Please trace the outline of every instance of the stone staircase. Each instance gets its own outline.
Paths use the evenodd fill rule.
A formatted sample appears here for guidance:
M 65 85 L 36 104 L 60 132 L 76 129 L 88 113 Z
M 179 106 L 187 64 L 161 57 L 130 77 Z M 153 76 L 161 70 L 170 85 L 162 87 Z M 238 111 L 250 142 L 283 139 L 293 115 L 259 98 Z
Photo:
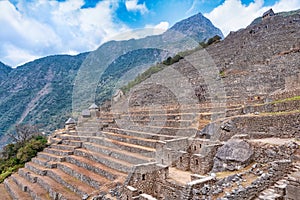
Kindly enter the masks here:
M 148 120 L 153 124 L 149 125 L 146 118 L 150 116 L 143 111 L 136 111 L 133 115 L 136 120 L 133 125 L 121 127 L 126 123 L 127 117 L 125 113 L 117 118 L 111 113 L 101 113 L 100 117 L 91 117 L 85 119 L 77 125 L 75 129 L 67 129 L 57 133 L 50 138 L 51 144 L 41 152 L 16 173 L 5 180 L 3 185 L 0 185 L 7 199 L 53 199 L 57 200 L 78 199 L 91 199 L 101 193 L 106 193 L 112 200 L 117 198 L 110 192 L 124 183 L 133 166 L 145 163 L 149 163 L 155 161 L 156 151 L 156 145 L 159 141 L 179 138 L 183 136 L 175 133 L 185 130 L 187 135 L 191 136 L 196 129 L 192 127 L 192 123 L 195 118 L 195 114 L 185 114 L 178 118 L 178 113 L 166 114 L 154 112 Z
M 296 162 L 293 167 L 290 171 L 289 174 L 286 175 L 281 179 L 277 181 L 273 185 L 266 189 L 261 192 L 256 200 L 276 200 L 283 199 L 283 198 L 285 195 L 285 190 L 287 186 L 289 177 L 289 175 L 295 172 L 300 171 L 300 162 Z
M 3 182 L 12 199 L 88 199 L 88 197 L 95 195 L 100 191 L 109 192 L 105 186 L 109 183 L 112 187 L 123 183 L 126 177 L 126 173 L 133 164 L 128 162 L 124 162 L 81 147 L 64 144 L 54 144 L 39 153 L 37 157 L 33 158 L 32 161 L 25 164 L 25 168 L 19 169 L 18 173 L 14 174 Z M 111 163 L 104 165 L 105 159 Z M 95 162 L 96 157 L 97 161 L 101 160 L 102 162 Z M 107 190 L 102 190 L 103 187 Z

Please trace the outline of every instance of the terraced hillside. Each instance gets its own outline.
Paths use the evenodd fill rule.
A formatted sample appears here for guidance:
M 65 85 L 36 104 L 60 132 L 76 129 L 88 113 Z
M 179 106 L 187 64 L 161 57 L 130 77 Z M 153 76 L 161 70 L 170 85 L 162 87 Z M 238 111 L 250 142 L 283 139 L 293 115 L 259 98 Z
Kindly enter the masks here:
M 54 132 L 48 140 L 52 144 L 15 174 L 5 180 L 0 187 L 4 198 L 21 199 L 126 199 L 152 200 L 157 199 L 289 199 L 295 200 L 299 197 L 300 179 L 300 126 L 300 89 L 299 64 L 300 47 L 299 38 L 300 14 L 295 14 L 287 17 L 277 16 L 264 20 L 259 24 L 253 25 L 230 35 L 223 41 L 186 57 L 179 62 L 152 76 L 107 108 L 91 105 L 88 110 L 83 110 L 77 122 L 71 119 L 66 122 L 65 128 Z M 210 54 L 213 59 L 207 59 Z

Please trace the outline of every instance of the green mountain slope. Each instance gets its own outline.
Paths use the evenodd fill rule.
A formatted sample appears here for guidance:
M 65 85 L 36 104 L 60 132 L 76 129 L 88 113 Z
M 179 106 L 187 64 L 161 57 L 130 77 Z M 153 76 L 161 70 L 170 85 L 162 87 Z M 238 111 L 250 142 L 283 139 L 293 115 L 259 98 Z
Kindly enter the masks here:
M 87 53 L 76 56 L 69 56 L 65 55 L 57 56 L 50 56 L 31 62 L 12 70 L 8 75 L 7 79 L 1 84 L 0 103 L 0 134 L 3 135 L 14 124 L 20 122 L 29 122 L 50 128 L 55 128 L 61 125 L 61 123 L 70 112 L 70 100 L 69 95 L 71 95 L 72 89 L 72 84 L 75 76 L 82 62 L 85 58 Z M 50 127 L 49 124 L 53 124 Z

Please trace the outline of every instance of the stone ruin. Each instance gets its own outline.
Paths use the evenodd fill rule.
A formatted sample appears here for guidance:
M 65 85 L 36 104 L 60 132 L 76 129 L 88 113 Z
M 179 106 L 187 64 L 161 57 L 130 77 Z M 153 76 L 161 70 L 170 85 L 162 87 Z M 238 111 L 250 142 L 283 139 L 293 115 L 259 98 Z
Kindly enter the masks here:
M 127 109 L 104 109 L 94 104 L 82 112 L 76 121 L 72 118 L 66 121 L 65 128 L 54 132 L 49 139 L 50 145 L 41 152 L 16 173 L 9 177 L 0 185 L 1 199 L 37 199 L 74 200 L 78 199 L 103 200 L 113 199 L 130 200 L 169 200 L 173 199 L 184 200 L 213 199 L 223 200 L 232 199 L 275 199 L 297 200 L 299 196 L 300 180 L 300 152 L 299 148 L 300 126 L 300 103 L 298 91 L 295 87 L 299 81 L 299 57 L 299 51 L 293 51 L 286 54 L 280 54 L 288 50 L 294 45 L 299 45 L 299 14 L 285 18 L 278 16 L 267 18 L 260 24 L 251 26 L 228 36 L 225 40 L 206 49 L 215 60 L 218 69 L 224 71 L 224 76 L 215 78 L 223 79 L 226 97 L 220 97 L 226 104 L 214 105 L 207 93 L 208 87 L 199 73 L 194 73 L 191 67 L 183 60 L 171 66 L 190 80 L 193 88 L 197 92 L 198 102 L 189 104 L 175 104 L 173 96 L 163 92 L 159 93 L 157 88 L 151 88 L 145 93 L 135 95 Z M 275 43 L 274 39 L 278 38 L 278 32 L 286 37 Z M 215 120 L 214 116 L 223 116 Z M 160 106 L 154 104 L 163 102 Z M 188 95 L 193 94 L 187 90 Z M 120 108 L 124 108 L 120 102 Z
M 220 136 L 229 134 L 231 139 L 212 140 L 205 134 L 199 134 L 198 128 L 192 128 L 194 113 L 188 114 L 191 104 L 183 108 L 186 112 L 179 112 L 170 108 L 165 108 L 170 112 L 164 112 L 160 109 L 147 112 L 146 108 L 141 109 L 135 108 L 128 113 L 114 113 L 103 111 L 96 105 L 92 105 L 89 109 L 89 115 L 83 112 L 77 123 L 74 119 L 67 120 L 65 129 L 56 131 L 50 139 L 51 145 L 41 152 L 21 169 L 3 182 L 6 190 L 11 197 L 17 199 L 45 199 L 49 197 L 53 199 L 143 199 L 225 199 L 277 199 L 281 198 L 292 199 L 297 199 L 299 183 L 300 157 L 299 142 L 290 130 L 292 127 L 299 134 L 300 129 L 292 125 L 284 127 L 280 124 L 274 124 L 273 128 L 281 128 L 279 132 L 272 132 L 277 135 L 270 135 L 262 133 L 251 134 L 251 130 L 247 128 L 247 122 L 252 122 L 251 127 L 263 127 L 258 123 L 265 120 L 252 121 L 235 115 L 229 123 L 219 123 Z M 117 120 L 124 120 L 124 124 L 133 115 L 137 125 L 124 128 L 118 126 Z M 140 126 L 139 124 L 147 124 L 151 118 L 158 121 L 166 119 L 162 117 L 167 117 L 163 128 L 158 126 Z M 180 129 L 175 124 L 181 123 L 185 126 L 186 136 L 181 135 Z M 254 119 L 265 117 L 258 115 L 249 115 Z M 282 131 L 289 135 L 281 135 Z M 285 115 L 281 120 L 287 119 Z M 203 107 L 202 112 L 207 108 Z M 300 119 L 298 114 L 296 119 Z M 232 112 L 228 109 L 228 113 Z

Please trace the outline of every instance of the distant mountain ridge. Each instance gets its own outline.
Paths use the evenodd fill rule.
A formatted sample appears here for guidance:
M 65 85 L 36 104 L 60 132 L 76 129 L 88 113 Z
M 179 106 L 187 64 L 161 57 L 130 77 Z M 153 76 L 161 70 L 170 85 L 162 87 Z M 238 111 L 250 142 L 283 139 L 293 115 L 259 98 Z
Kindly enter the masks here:
M 211 39 L 211 35 L 218 35 L 222 38 L 224 38 L 223 34 L 222 34 L 221 30 L 214 26 L 210 20 L 205 17 L 200 13 L 199 13 L 195 15 L 176 23 L 175 25 L 171 27 L 168 31 L 176 31 L 180 32 L 185 35 L 189 36 L 197 41 L 201 41 L 205 40 L 206 42 L 210 37 Z
M 40 125 L 46 132 L 63 126 L 66 119 L 71 116 L 72 108 L 72 94 L 74 87 L 78 85 L 76 79 L 83 65 L 87 64 L 92 56 L 94 60 L 100 61 L 95 66 L 95 71 L 90 72 L 96 74 L 96 71 L 103 68 L 101 59 L 106 59 L 109 64 L 103 73 L 102 77 L 99 77 L 96 90 L 97 94 L 96 101 L 99 104 L 105 100 L 110 99 L 117 80 L 123 75 L 134 68 L 136 69 L 136 74 L 142 72 L 155 63 L 163 60 L 175 52 L 183 51 L 190 48 L 194 45 L 218 34 L 222 37 L 220 30 L 215 27 L 206 18 L 199 14 L 195 16 L 177 23 L 162 35 L 149 36 L 141 39 L 133 39 L 126 41 L 111 41 L 104 44 L 94 51 L 80 54 L 75 56 L 63 55 L 57 55 L 44 57 L 28 63 L 13 69 L 1 63 L 0 68 L 0 138 L 16 124 L 20 122 L 36 124 Z M 190 37 L 194 40 L 192 46 L 185 46 L 180 43 L 176 43 L 177 36 L 180 37 L 179 35 L 184 35 L 184 37 Z M 174 41 L 174 45 L 173 52 L 168 52 L 162 49 L 151 48 L 152 43 L 154 47 L 163 44 L 166 46 Z M 107 59 L 115 52 L 123 49 L 127 49 L 126 53 L 113 60 Z M 85 85 L 82 89 L 82 94 L 83 104 L 86 108 L 90 102 L 84 102 L 86 95 Z M 134 45 L 149 45 L 143 49 L 139 49 L 135 50 Z M 0 147 L 5 144 L 2 140 Z M 87 78 L 87 87 L 90 83 Z M 176 36 L 174 39 L 174 31 Z M 132 75 L 132 79 L 136 76 Z

